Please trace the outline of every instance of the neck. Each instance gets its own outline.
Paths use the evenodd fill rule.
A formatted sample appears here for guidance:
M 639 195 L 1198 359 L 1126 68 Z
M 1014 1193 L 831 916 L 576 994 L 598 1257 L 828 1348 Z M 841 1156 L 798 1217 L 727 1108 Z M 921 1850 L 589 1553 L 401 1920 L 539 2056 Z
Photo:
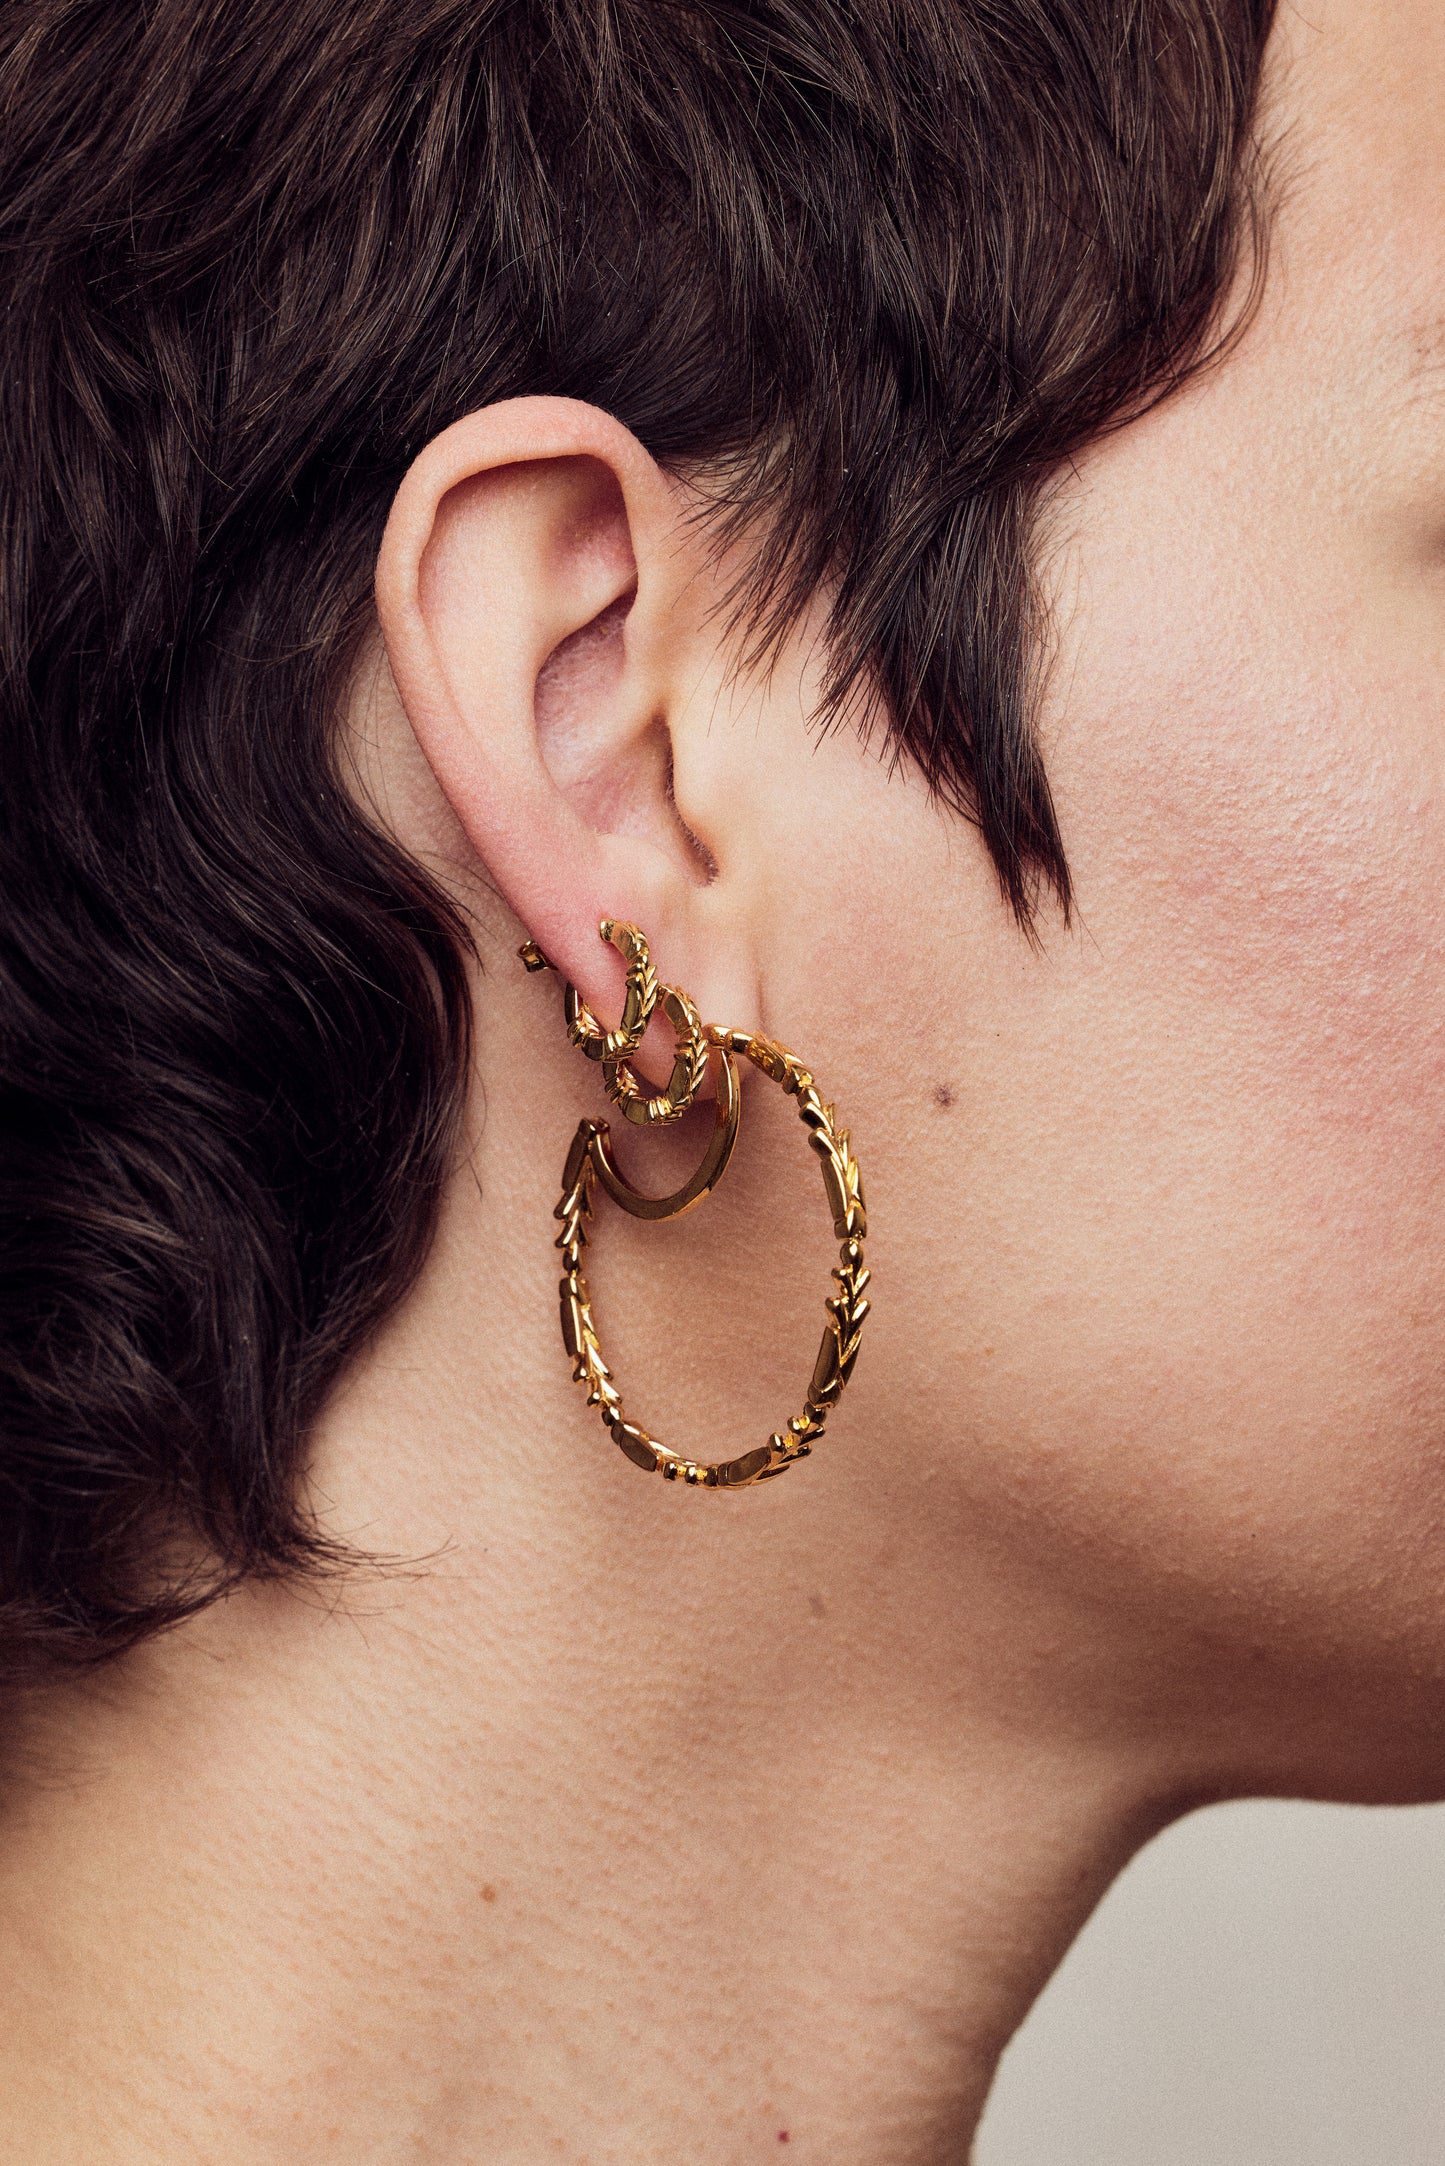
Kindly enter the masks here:
M 733 1500 L 668 1488 L 630 1468 L 580 1412 L 556 1345 L 554 1275 L 545 1235 L 556 1175 L 518 1176 L 496 1104 L 417 1294 L 338 1396 L 317 1445 L 315 1484 L 333 1526 L 367 1549 L 427 1561 L 317 1590 L 250 1589 L 94 1685 L 49 1702 L 0 1835 L 0 1933 L 25 1954 L 0 1984 L 0 2151 L 42 2165 L 184 2156 L 517 2161 L 611 2155 L 642 2165 L 788 2154 L 840 2165 L 959 2157 L 1006 2041 L 1111 1875 L 1164 1815 L 1143 1754 L 1118 1742 L 1118 1727 L 1080 1719 L 1085 1634 L 1009 1583 L 932 1495 L 879 1470 L 887 1433 L 874 1410 L 787 1479 Z M 629 1267 L 620 1248 L 610 1296 L 625 1318 Z M 500 1253 L 530 1259 L 504 1280 L 488 1263 Z

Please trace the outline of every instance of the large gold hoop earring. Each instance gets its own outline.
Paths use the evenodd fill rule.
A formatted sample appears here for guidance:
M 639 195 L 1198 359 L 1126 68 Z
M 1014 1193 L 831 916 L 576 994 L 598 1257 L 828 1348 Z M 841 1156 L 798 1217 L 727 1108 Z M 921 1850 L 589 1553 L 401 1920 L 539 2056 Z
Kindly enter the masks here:
M 718 1055 L 717 1106 L 712 1136 L 699 1167 L 684 1185 L 667 1197 L 648 1197 L 629 1181 L 613 1158 L 608 1123 L 588 1117 L 580 1121 L 565 1163 L 558 1217 L 564 1273 L 560 1286 L 562 1338 L 574 1372 L 619 1448 L 638 1467 L 709 1489 L 738 1489 L 773 1477 L 810 1452 L 852 1374 L 869 1304 L 863 1250 L 867 1227 L 861 1173 L 849 1141 L 801 1060 L 771 1040 L 746 1032 L 701 1025 L 695 1005 L 676 988 L 657 985 L 645 939 L 637 927 L 603 919 L 600 937 L 618 946 L 628 963 L 628 989 L 622 1025 L 605 1033 L 568 984 L 563 1002 L 570 1038 L 602 1065 L 605 1086 L 626 1117 L 640 1126 L 675 1119 L 696 1096 L 712 1054 Z M 598 1185 L 630 1215 L 654 1222 L 682 1215 L 704 1200 L 722 1177 L 736 1144 L 741 1111 L 735 1061 L 744 1057 L 793 1097 L 821 1167 L 840 1257 L 832 1275 L 839 1290 L 826 1300 L 827 1321 L 802 1411 L 763 1445 L 725 1462 L 707 1462 L 677 1453 L 627 1418 L 617 1386 L 597 1340 L 582 1263 Z M 644 1097 L 627 1061 L 659 1004 L 678 1034 L 678 1050 L 667 1092 Z M 518 951 L 529 971 L 552 968 L 533 942 Z

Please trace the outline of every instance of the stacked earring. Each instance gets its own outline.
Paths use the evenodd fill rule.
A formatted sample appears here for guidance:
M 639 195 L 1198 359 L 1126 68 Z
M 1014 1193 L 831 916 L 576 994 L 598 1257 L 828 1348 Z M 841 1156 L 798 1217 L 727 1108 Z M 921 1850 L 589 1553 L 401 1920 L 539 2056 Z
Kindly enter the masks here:
M 716 1110 L 712 1135 L 700 1166 L 683 1186 L 665 1198 L 648 1197 L 633 1186 L 613 1158 L 608 1123 L 587 1117 L 580 1121 L 565 1163 L 558 1217 L 564 1274 L 560 1284 L 562 1337 L 575 1374 L 619 1448 L 636 1466 L 699 1486 L 732 1490 L 771 1478 L 810 1452 L 851 1376 L 869 1303 L 864 1293 L 871 1277 L 862 1260 L 867 1220 L 860 1171 L 847 1136 L 797 1057 L 764 1036 L 702 1024 L 695 1004 L 679 989 L 658 984 L 645 938 L 636 926 L 603 919 L 598 930 L 603 941 L 617 948 L 628 967 L 622 1020 L 614 1030 L 603 1029 L 569 983 L 563 999 L 568 1036 L 587 1057 L 601 1063 L 605 1088 L 626 1119 L 643 1128 L 678 1119 L 697 1096 L 714 1053 L 718 1056 Z M 700 1203 L 722 1178 L 736 1144 L 740 1113 L 736 1058 L 744 1057 L 793 1097 L 821 1167 L 840 1257 L 832 1275 L 839 1290 L 826 1300 L 827 1321 L 802 1411 L 761 1447 L 716 1464 L 678 1454 L 626 1417 L 618 1388 L 598 1345 L 582 1263 L 597 1184 L 630 1215 L 655 1222 L 680 1216 Z M 677 1034 L 673 1071 L 664 1093 L 645 1096 L 628 1062 L 658 1008 Z M 518 951 L 529 971 L 552 968 L 533 942 Z

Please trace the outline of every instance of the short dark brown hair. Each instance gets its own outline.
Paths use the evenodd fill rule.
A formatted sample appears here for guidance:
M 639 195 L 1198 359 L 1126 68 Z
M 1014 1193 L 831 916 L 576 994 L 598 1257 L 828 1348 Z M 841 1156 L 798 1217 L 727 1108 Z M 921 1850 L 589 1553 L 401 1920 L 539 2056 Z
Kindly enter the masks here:
M 334 765 L 334 728 L 391 495 L 425 440 L 468 410 L 521 392 L 572 395 L 616 414 L 662 462 L 717 476 L 721 510 L 766 534 L 751 602 L 763 637 L 827 585 L 836 713 L 863 672 L 882 690 L 899 749 L 984 836 L 1005 894 L 1025 919 L 1046 888 L 1068 904 L 1068 869 L 1029 719 L 1037 641 L 1026 552 L 1040 485 L 1072 451 L 1170 388 L 1210 341 L 1250 228 L 1245 151 L 1271 0 L 323 0 L 9 0 L 0 7 L 0 260 L 4 284 L 0 527 L 0 1094 L 0 1657 L 12 1678 L 118 1651 L 252 1573 L 307 1569 L 330 1554 L 297 1499 L 304 1433 L 330 1383 L 420 1269 L 455 1139 L 469 1034 L 463 927 L 442 893 L 361 817 Z

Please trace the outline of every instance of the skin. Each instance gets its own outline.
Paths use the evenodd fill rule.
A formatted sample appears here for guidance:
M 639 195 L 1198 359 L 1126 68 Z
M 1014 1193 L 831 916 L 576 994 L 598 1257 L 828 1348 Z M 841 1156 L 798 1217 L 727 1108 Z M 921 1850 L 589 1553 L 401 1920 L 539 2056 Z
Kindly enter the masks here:
M 1192 1804 L 1260 1791 L 1393 1802 L 1445 1796 L 1445 1147 L 1445 220 L 1445 22 L 1427 0 L 1317 0 L 1281 21 L 1268 77 L 1275 206 L 1263 305 L 1227 359 L 1059 478 L 1041 546 L 1056 641 L 1041 723 L 1080 904 L 1071 928 L 1046 913 L 1033 948 L 1005 912 L 978 842 L 858 730 L 816 741 L 817 623 L 803 626 L 766 679 L 743 672 L 691 500 L 606 416 L 530 400 L 465 420 L 424 453 L 400 494 L 378 569 L 378 635 L 359 664 L 350 723 L 358 789 L 476 914 L 478 1050 L 467 1143 L 423 1280 L 327 1410 L 311 1480 L 328 1525 L 412 1567 L 311 1590 L 251 1590 L 90 1689 L 39 1709 L 0 1849 L 0 1914 L 14 1960 L 0 1983 L 0 2149 L 31 2161 L 736 2162 L 769 2156 L 904 2166 L 964 2157 L 999 2052 L 1095 1900 L 1141 1840 Z M 594 935 L 604 912 L 642 923 L 661 971 L 717 1021 L 769 1029 L 806 1057 L 851 1127 L 868 1185 L 876 1307 L 845 1409 L 810 1463 L 742 1497 L 681 1492 L 628 1466 L 581 1403 L 557 1344 L 551 1208 L 578 1113 L 603 1111 L 596 1075 L 565 1042 L 556 979 L 523 975 L 514 948 L 530 932 L 601 1013 L 616 1013 L 621 967 Z M 801 1402 L 832 1253 L 813 1162 L 786 1102 L 750 1077 L 738 1158 L 698 1215 L 657 1228 L 600 1208 L 591 1270 L 598 1320 L 631 1406 L 669 1441 L 742 1450 Z M 630 1142 L 638 1179 L 663 1190 L 699 1156 L 705 1124 Z

